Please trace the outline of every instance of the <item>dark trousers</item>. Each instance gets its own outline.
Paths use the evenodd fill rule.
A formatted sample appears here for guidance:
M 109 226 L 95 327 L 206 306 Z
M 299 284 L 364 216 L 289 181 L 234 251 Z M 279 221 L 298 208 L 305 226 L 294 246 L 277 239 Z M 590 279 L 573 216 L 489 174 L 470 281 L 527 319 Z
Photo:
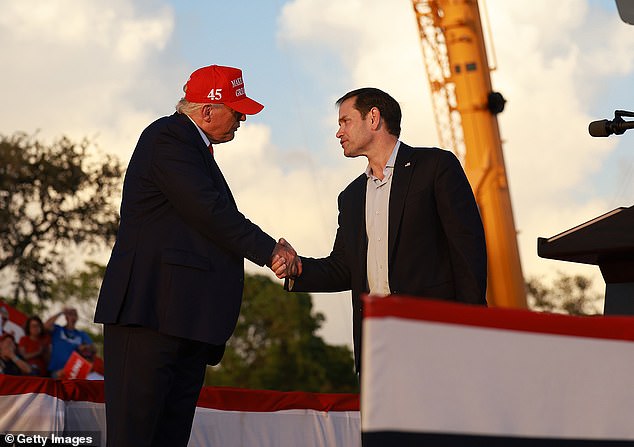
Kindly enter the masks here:
M 142 327 L 104 325 L 104 352 L 107 447 L 187 447 L 197 401 L 202 386 L 207 362 L 216 347 L 200 342 L 167 335 Z

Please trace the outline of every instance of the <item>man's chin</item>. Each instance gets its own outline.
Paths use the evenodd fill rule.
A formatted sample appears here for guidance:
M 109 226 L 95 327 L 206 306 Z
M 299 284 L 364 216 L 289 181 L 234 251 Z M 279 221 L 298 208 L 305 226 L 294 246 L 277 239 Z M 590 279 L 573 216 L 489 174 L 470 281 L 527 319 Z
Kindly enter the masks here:
M 223 143 L 228 142 L 234 139 L 235 135 L 235 133 L 231 133 L 233 134 L 227 135 L 219 139 L 209 141 L 213 144 L 219 144 Z

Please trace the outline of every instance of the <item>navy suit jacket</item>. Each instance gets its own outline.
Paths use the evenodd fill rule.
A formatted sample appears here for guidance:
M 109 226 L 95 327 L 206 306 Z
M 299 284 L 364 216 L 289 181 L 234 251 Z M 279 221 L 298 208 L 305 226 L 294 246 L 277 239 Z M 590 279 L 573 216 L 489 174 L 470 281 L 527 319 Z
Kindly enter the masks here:
M 176 114 L 156 120 L 144 130 L 133 153 L 124 181 L 119 232 L 104 277 L 95 314 L 95 323 L 144 326 L 166 334 L 222 346 L 233 332 L 240 311 L 244 277 L 244 257 L 261 266 L 269 261 L 276 241 L 239 212 L 224 177 L 203 141 L 196 127 L 186 115 Z
M 480 215 L 469 183 L 457 158 L 450 152 L 436 148 L 413 148 L 401 143 L 395 164 L 389 201 L 388 244 L 388 270 L 391 293 L 485 305 L 487 264 L 485 237 Z M 292 290 L 300 292 L 332 292 L 352 290 L 353 314 L 353 336 L 356 368 L 360 371 L 362 317 L 363 313 L 361 295 L 368 292 L 367 277 L 367 237 L 365 219 L 366 174 L 362 174 L 346 187 L 338 199 L 339 212 L 337 233 L 332 251 L 328 257 L 319 259 L 302 257 L 303 272 L 294 282 Z M 290 287 L 287 280 L 284 287 Z

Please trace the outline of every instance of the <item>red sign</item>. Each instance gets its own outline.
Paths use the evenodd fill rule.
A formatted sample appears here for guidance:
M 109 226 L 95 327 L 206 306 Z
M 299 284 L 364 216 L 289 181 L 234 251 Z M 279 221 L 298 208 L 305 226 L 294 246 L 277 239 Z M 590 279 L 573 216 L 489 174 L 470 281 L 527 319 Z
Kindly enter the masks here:
M 77 352 L 73 352 L 69 358 L 63 369 L 61 378 L 68 379 L 86 379 L 92 368 L 92 364 L 87 360 L 79 354 Z

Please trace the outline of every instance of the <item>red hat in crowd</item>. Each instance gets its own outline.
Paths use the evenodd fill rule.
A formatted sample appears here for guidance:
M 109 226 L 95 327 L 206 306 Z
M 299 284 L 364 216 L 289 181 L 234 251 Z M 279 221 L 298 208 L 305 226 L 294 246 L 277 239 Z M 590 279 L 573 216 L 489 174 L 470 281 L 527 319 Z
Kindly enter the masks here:
M 263 109 L 263 105 L 246 96 L 245 88 L 241 70 L 236 68 L 216 65 L 211 65 L 197 70 L 192 73 L 184 88 L 185 92 L 185 99 L 190 102 L 198 103 L 224 104 L 238 112 L 249 115 L 257 114 Z

